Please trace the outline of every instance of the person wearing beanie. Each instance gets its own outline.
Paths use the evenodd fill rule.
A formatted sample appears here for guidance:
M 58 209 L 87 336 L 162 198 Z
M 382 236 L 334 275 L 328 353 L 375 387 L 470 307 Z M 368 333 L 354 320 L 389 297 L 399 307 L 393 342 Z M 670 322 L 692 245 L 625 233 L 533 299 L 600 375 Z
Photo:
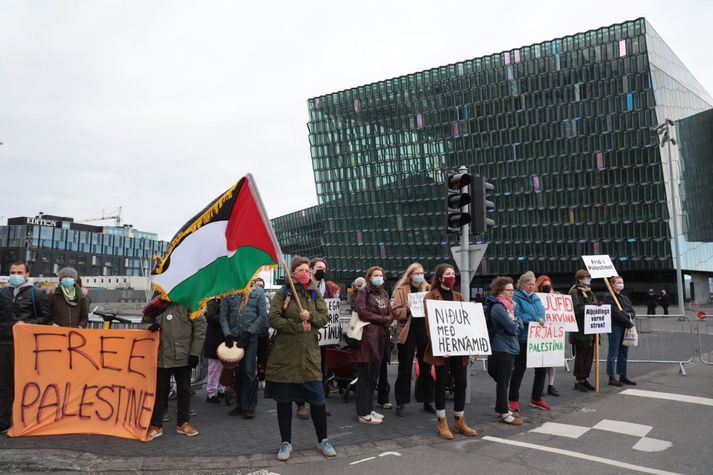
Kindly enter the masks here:
M 66 267 L 59 271 L 58 276 L 59 280 L 59 284 L 50 296 L 51 318 L 53 323 L 63 327 L 86 328 L 88 321 L 88 301 L 83 292 L 79 283 L 79 277 L 77 272 L 74 268 Z

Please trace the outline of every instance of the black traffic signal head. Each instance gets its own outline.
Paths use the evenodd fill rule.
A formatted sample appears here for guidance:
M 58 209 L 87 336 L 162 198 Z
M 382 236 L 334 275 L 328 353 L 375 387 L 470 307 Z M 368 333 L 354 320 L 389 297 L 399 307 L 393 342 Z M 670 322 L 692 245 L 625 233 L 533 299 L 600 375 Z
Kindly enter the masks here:
M 488 199 L 490 194 L 494 191 L 494 186 L 486 181 L 483 177 L 475 176 L 471 186 L 471 192 L 473 199 L 473 203 L 471 207 L 473 216 L 474 223 L 472 227 L 473 234 L 479 234 L 485 232 L 488 228 L 496 225 L 493 220 L 488 218 L 488 213 L 495 210 L 495 204 Z
M 466 211 L 461 210 L 472 202 L 468 187 L 471 182 L 471 176 L 467 171 L 459 170 L 457 171 L 447 171 L 446 176 L 447 224 L 447 228 L 448 232 L 459 232 L 463 226 L 471 222 L 471 215 Z

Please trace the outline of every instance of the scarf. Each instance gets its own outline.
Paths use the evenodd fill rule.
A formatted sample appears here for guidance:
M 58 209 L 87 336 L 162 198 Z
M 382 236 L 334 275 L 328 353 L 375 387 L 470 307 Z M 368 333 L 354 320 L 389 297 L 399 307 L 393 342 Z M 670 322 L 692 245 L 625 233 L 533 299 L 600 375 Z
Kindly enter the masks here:
M 77 305 L 79 300 L 78 295 L 77 287 L 76 285 L 69 288 L 65 286 L 60 284 L 60 288 L 64 297 L 66 302 L 70 305 L 75 306 Z
M 514 314 L 515 304 L 512 299 L 505 297 L 505 295 L 501 293 L 501 294 L 496 297 L 497 300 L 504 305 L 506 309 L 512 318 L 514 319 Z

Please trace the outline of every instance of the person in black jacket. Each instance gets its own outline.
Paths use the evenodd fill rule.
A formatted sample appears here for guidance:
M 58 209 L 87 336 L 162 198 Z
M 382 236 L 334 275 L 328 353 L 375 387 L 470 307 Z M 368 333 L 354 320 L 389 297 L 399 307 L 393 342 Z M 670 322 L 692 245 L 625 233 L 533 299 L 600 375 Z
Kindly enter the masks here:
M 17 261 L 10 265 L 9 286 L 0 289 L 0 432 L 7 432 L 12 424 L 12 407 L 14 396 L 14 356 L 13 333 L 12 327 L 16 324 L 48 324 L 51 320 L 51 312 L 49 300 L 44 292 L 36 289 L 29 280 L 29 268 L 25 262 Z
M 206 381 L 207 395 L 206 402 L 216 404 L 220 403 L 220 399 L 224 397 L 225 387 L 220 384 L 220 377 L 224 368 L 217 355 L 217 347 L 223 342 L 224 338 L 220 323 L 220 300 L 215 298 L 208 301 L 205 314 L 206 324 L 206 336 L 204 346 L 204 356 L 208 361 L 208 371 Z
M 611 327 L 612 331 L 609 335 L 609 345 L 607 357 L 607 373 L 609 377 L 609 385 L 619 387 L 624 384 L 629 385 L 636 385 L 635 382 L 627 378 L 627 369 L 628 347 L 623 345 L 623 338 L 625 330 L 634 326 L 635 313 L 630 299 L 621 293 L 624 288 L 624 282 L 623 278 L 619 276 L 615 276 L 610 280 L 614 289 L 614 295 L 608 293 L 603 296 L 602 303 L 611 305 L 612 318 L 611 319 Z M 617 300 L 622 309 L 620 311 L 617 305 Z M 618 373 L 619 379 L 615 379 Z
M 657 297 L 652 287 L 648 291 L 646 298 L 647 308 L 647 315 L 656 315 Z
M 657 302 L 663 309 L 663 313 L 664 315 L 668 315 L 669 313 L 668 308 L 669 310 L 670 300 L 669 295 L 665 289 L 661 289 L 660 294 L 658 297 Z

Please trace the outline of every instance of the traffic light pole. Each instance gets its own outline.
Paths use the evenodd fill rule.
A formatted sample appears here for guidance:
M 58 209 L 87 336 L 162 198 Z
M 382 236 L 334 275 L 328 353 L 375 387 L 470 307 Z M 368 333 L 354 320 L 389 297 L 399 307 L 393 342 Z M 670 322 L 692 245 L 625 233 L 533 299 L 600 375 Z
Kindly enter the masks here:
M 461 248 L 460 257 L 460 261 L 461 293 L 466 302 L 470 302 L 470 290 L 471 272 L 470 265 L 469 238 L 470 228 L 469 224 L 464 224 L 461 229 L 461 240 L 460 244 Z M 471 399 L 471 370 L 469 365 L 466 372 L 466 403 L 470 405 Z M 469 213 L 469 205 L 465 204 L 460 210 L 464 213 Z M 468 173 L 467 167 L 461 166 L 459 172 Z

